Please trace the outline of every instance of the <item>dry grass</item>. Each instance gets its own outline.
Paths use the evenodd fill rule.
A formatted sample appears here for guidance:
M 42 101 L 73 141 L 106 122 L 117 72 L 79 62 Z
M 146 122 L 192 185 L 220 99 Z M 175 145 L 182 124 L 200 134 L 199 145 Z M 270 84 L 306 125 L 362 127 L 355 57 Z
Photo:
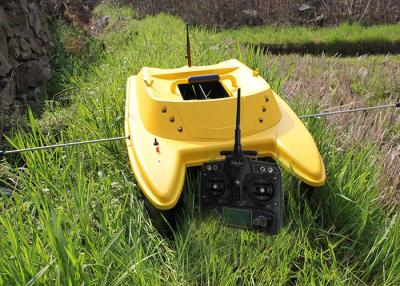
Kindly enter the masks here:
M 96 5 L 101 1 L 99 0 L 39 0 L 40 5 L 46 12 L 49 16 L 54 17 L 60 17 L 66 20 L 76 27 L 82 29 L 89 25 L 92 17 L 92 11 Z
M 299 100 L 306 104 L 318 106 L 318 110 L 334 110 L 338 105 L 347 108 L 353 108 L 377 104 L 398 102 L 400 98 L 400 63 L 399 56 L 346 58 L 332 57 L 321 57 L 290 55 L 283 56 L 272 56 L 264 63 L 269 67 L 279 66 L 278 77 L 289 77 L 283 85 L 282 96 L 291 101 Z M 400 206 L 400 166 L 399 162 L 400 156 L 400 115 L 392 109 L 327 117 L 326 121 L 330 127 L 334 127 L 340 141 L 343 145 L 358 144 L 362 147 L 367 141 L 379 145 L 379 152 L 376 157 L 377 163 L 383 163 L 383 174 L 381 178 L 382 190 L 382 201 L 391 209 Z

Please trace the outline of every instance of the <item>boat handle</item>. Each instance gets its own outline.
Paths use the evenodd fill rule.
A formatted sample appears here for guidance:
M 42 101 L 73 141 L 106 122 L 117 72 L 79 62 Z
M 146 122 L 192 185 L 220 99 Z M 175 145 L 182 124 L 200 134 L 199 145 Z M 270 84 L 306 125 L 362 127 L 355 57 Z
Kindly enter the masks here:
M 176 87 L 180 84 L 196 83 L 209 82 L 223 80 L 230 80 L 234 88 L 237 88 L 237 82 L 235 77 L 231 75 L 223 75 L 221 76 L 217 74 L 207 74 L 205 75 L 194 76 L 187 78 L 189 79 L 183 79 L 177 80 L 173 82 L 170 89 L 171 93 L 175 93 L 176 91 Z
M 220 80 L 220 76 L 217 74 L 204 74 L 206 75 L 202 75 L 192 76 L 188 77 L 188 81 L 190 84 L 208 82 L 217 82 Z

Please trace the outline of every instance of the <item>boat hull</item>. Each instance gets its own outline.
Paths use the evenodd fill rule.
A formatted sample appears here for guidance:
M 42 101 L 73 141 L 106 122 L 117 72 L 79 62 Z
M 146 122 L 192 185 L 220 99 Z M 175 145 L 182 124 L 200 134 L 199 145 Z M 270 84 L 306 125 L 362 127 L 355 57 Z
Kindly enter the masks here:
M 233 124 L 230 137 L 212 138 L 185 138 L 181 140 L 164 137 L 151 128 L 147 128 L 142 113 L 146 111 L 140 103 L 140 97 L 145 95 L 137 93 L 141 82 L 135 75 L 128 79 L 127 86 L 125 132 L 130 137 L 126 141 L 130 164 L 137 182 L 144 194 L 155 207 L 164 210 L 173 208 L 180 198 L 185 178 L 186 168 L 194 166 L 198 166 L 212 159 L 221 159 L 220 150 L 231 150 L 234 142 Z M 244 133 L 242 137 L 242 146 L 244 150 L 256 150 L 259 157 L 272 157 L 278 162 L 289 172 L 308 185 L 313 186 L 321 186 L 325 183 L 326 175 L 323 161 L 313 138 L 303 123 L 282 98 L 281 98 L 271 90 L 279 116 L 277 123 L 262 130 Z M 219 114 L 225 115 L 222 109 Z M 156 139 L 158 145 L 153 145 Z M 196 122 L 196 117 L 191 119 Z

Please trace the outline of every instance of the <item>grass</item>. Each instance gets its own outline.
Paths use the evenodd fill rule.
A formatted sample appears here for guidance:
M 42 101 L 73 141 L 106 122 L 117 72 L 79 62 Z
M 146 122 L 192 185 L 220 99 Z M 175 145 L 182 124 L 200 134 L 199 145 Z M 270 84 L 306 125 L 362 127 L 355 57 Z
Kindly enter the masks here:
M 155 231 L 143 209 L 141 195 L 127 162 L 125 147 L 121 142 L 23 154 L 0 164 L 2 185 L 16 190 L 11 198 L 2 195 L 0 202 L 0 285 L 166 285 L 196 285 L 200 284 L 223 285 L 241 284 L 270 285 L 400 285 L 400 245 L 400 221 L 397 209 L 385 210 L 381 202 L 382 162 L 375 156 L 378 146 L 367 142 L 360 144 L 344 142 L 337 136 L 336 125 L 324 120 L 309 119 L 306 123 L 313 134 L 322 153 L 328 172 L 328 184 L 310 194 L 303 193 L 298 181 L 285 172 L 283 180 L 286 200 L 285 225 L 277 236 L 271 237 L 251 231 L 234 229 L 219 225 L 214 221 L 200 221 L 196 201 L 197 188 L 195 174 L 189 174 L 185 186 L 185 209 L 173 240 L 166 240 Z M 99 52 L 89 65 L 81 65 L 82 58 L 73 58 L 74 68 L 63 69 L 62 75 L 64 106 L 49 107 L 42 119 L 35 119 L 31 113 L 29 119 L 30 133 L 18 132 L 9 140 L 14 147 L 34 146 L 59 142 L 122 135 L 123 131 L 125 81 L 128 76 L 137 73 L 142 66 L 177 67 L 184 64 L 184 23 L 173 17 L 162 15 L 136 20 L 132 11 L 101 4 L 96 13 L 112 15 L 111 24 L 101 36 L 106 48 L 104 52 Z M 250 48 L 242 48 L 233 44 L 226 46 L 223 35 L 202 29 L 192 29 L 193 57 L 195 64 L 209 64 L 230 58 L 237 58 L 253 68 L 257 68 L 278 92 L 286 93 L 285 89 L 292 78 L 290 74 L 285 77 L 280 74 L 281 64 L 274 58 L 267 58 L 260 52 L 256 53 Z M 300 113 L 309 113 L 318 108 L 310 97 L 307 102 L 294 98 L 289 103 Z M 60 25 L 59 34 L 65 35 L 66 26 Z
M 385 54 L 392 53 L 396 54 L 400 53 L 400 48 L 398 48 L 400 43 L 400 24 L 384 25 L 378 25 L 365 27 L 357 24 L 348 24 L 344 23 L 334 27 L 315 28 L 303 27 L 276 27 L 272 26 L 256 27 L 247 27 L 236 30 L 227 30 L 223 32 L 225 36 L 242 43 L 258 45 L 273 53 L 291 53 L 296 52 L 300 53 L 319 54 L 323 53 L 328 54 L 358 55 L 363 54 Z
M 381 41 L 394 42 L 400 40 L 400 24 L 365 26 L 355 24 L 350 24 L 344 23 L 334 27 L 313 28 L 305 27 L 283 27 L 275 26 L 247 27 L 235 30 L 226 30 L 225 32 L 228 36 L 243 42 L 249 42 L 254 44 L 263 43 L 277 44 L 298 43 L 314 42 L 315 43 L 332 43 L 340 41 L 352 42 L 365 41 Z

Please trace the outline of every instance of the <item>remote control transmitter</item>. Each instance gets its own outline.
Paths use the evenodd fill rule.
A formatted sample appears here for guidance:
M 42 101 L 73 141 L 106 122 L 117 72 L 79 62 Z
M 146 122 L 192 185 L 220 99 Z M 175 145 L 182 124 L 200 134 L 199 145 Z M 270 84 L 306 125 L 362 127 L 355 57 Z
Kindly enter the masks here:
M 268 161 L 257 160 L 257 151 L 242 150 L 240 139 L 240 89 L 238 89 L 237 102 L 237 108 L 234 151 L 221 151 L 221 155 L 225 156 L 225 160 L 211 161 L 204 163 L 201 168 L 200 203 L 200 211 L 202 216 L 213 215 L 219 218 L 225 223 L 231 225 L 258 229 L 270 234 L 276 234 L 279 230 L 282 224 L 283 208 L 283 194 L 281 186 L 281 174 L 278 166 L 272 159 Z

